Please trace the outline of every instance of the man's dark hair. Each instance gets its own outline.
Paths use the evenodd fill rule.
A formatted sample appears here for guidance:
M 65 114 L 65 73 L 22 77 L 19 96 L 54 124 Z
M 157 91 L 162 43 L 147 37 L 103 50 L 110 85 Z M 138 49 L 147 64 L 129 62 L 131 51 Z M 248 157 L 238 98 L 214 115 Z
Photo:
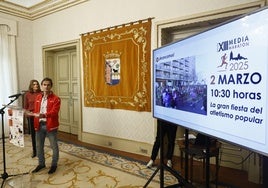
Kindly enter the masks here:
M 44 81 L 49 81 L 51 85 L 52 88 L 53 84 L 53 83 L 51 78 L 46 77 L 46 78 L 43 79 L 41 83 L 42 86 Z

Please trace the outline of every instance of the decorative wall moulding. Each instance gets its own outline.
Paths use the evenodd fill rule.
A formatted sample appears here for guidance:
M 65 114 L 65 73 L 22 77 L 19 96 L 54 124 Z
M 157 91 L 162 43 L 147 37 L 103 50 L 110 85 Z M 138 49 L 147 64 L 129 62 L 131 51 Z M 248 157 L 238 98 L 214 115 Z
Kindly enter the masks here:
M 71 7 L 85 2 L 90 0 L 56 0 L 58 1 L 52 0 L 46 0 L 30 7 L 26 7 L 10 2 L 4 0 L 0 0 L 0 12 L 11 15 L 16 16 L 30 20 L 34 20 L 48 15 L 57 12 Z

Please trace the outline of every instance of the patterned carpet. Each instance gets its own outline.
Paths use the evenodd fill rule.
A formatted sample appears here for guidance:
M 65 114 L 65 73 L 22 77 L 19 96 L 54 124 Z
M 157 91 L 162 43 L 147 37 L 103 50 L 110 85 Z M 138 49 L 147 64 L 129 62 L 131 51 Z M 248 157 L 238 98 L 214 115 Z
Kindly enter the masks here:
M 155 171 L 155 169 L 148 169 L 142 162 L 120 157 L 99 151 L 61 142 L 59 142 L 60 152 L 60 158 L 57 171 L 51 175 L 47 173 L 49 169 L 51 161 L 51 152 L 46 139 L 46 145 L 45 149 L 46 157 L 46 168 L 35 174 L 30 173 L 38 163 L 37 158 L 31 159 L 31 144 L 29 135 L 25 135 L 25 147 L 21 148 L 13 145 L 6 141 L 5 147 L 6 163 L 6 171 L 9 176 L 2 186 L 7 188 L 12 187 L 18 188 L 22 187 L 33 188 L 86 188 L 138 188 L 143 187 L 151 176 Z M 177 183 L 177 179 L 172 175 L 165 171 L 164 181 L 166 185 L 172 185 Z M 159 187 L 159 172 L 147 187 L 151 188 Z M 0 173 L 3 174 L 3 157 L 1 157 L 0 166 Z M 0 152 L 3 153 L 1 146 Z M 1 178 L 1 183 L 2 185 L 3 178 Z

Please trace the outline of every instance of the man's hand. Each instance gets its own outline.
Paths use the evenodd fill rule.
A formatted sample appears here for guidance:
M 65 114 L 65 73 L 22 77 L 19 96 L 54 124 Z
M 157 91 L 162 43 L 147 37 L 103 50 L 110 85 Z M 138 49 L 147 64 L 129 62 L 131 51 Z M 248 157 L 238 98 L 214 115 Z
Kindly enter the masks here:
M 39 117 L 40 118 L 46 118 L 46 115 L 45 114 L 41 114 L 40 112 Z

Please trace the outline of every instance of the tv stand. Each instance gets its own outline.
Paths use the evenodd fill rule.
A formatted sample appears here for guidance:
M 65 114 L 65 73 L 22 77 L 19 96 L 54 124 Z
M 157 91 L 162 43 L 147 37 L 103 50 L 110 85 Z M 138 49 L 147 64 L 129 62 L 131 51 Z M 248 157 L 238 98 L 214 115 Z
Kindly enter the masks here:
M 190 183 L 177 172 L 173 169 L 169 167 L 165 164 L 164 163 L 164 157 L 163 144 L 162 129 L 160 129 L 160 163 L 156 170 L 155 171 L 143 187 L 144 188 L 146 188 L 153 179 L 159 170 L 160 170 L 160 188 L 164 188 L 164 170 L 166 170 L 170 172 L 174 177 L 176 177 L 179 183 L 178 184 L 166 186 L 166 188 L 179 187 L 184 188 L 182 187 L 189 188 L 194 188 L 194 186 Z M 159 123 L 159 119 L 158 122 L 156 123 Z

